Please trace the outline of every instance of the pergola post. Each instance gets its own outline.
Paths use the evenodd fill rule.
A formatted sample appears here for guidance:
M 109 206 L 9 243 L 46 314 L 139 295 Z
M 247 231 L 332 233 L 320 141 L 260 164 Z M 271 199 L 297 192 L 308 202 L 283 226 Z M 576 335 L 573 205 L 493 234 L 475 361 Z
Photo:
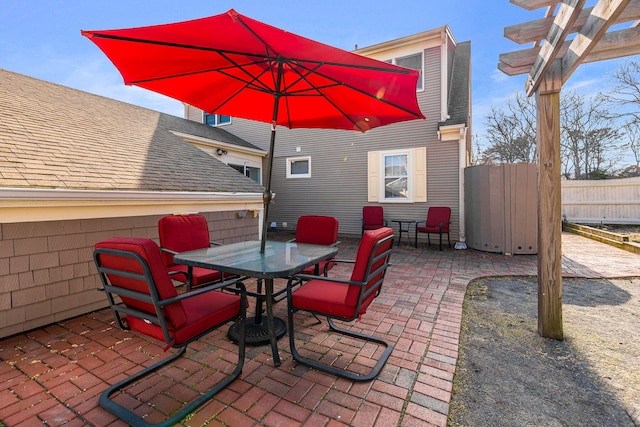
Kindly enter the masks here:
M 510 0 L 510 2 L 527 10 L 546 8 L 545 17 L 505 28 L 505 36 L 520 44 L 533 43 L 533 47 L 500 55 L 499 69 L 509 75 L 529 74 L 525 87 L 528 96 L 536 95 L 537 107 L 538 187 L 539 192 L 538 275 L 538 332 L 542 337 L 563 339 L 562 320 L 561 232 L 562 224 L 561 212 L 560 155 L 560 92 L 562 85 L 582 63 L 599 61 L 640 54 L 640 26 L 636 24 L 640 11 L 640 0 L 598 0 L 593 7 L 585 8 L 586 0 Z M 570 34 L 576 34 L 571 40 L 566 39 Z M 621 23 L 629 28 L 619 29 Z
M 537 109 L 538 202 L 538 332 L 542 337 L 563 340 L 562 311 L 562 269 L 561 236 L 562 221 L 561 214 L 561 198 L 560 129 L 560 97 L 561 81 L 559 72 L 561 65 L 558 59 L 545 75 L 536 93 Z

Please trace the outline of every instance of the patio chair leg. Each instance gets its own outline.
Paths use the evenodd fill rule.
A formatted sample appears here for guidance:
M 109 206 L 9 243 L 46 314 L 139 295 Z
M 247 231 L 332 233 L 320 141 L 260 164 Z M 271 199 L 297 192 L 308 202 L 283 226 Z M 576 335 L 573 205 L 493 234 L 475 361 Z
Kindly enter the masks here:
M 355 381 L 368 381 L 373 379 L 378 376 L 386 363 L 393 350 L 393 345 L 380 338 L 373 336 L 337 327 L 334 323 L 332 319 L 327 317 L 328 324 L 331 330 L 337 333 L 375 343 L 385 347 L 385 350 L 375 365 L 368 373 L 361 375 L 321 363 L 316 360 L 305 358 L 300 355 L 295 346 L 295 342 L 293 322 L 293 314 L 294 310 L 289 309 L 289 332 L 290 350 L 294 359 L 298 362 L 325 372 Z
M 221 390 L 231 383 L 241 374 L 244 362 L 245 355 L 244 336 L 244 324 L 247 322 L 242 321 L 240 336 L 242 337 L 239 346 L 239 354 L 238 363 L 234 371 L 226 378 L 211 388 L 177 412 L 162 422 L 154 424 L 149 424 L 143 419 L 133 414 L 130 409 L 123 406 L 110 399 L 109 396 L 130 384 L 166 365 L 184 354 L 187 347 L 186 345 L 170 356 L 115 384 L 105 390 L 99 397 L 99 404 L 107 410 L 130 425 L 146 427 L 155 426 L 169 427 L 175 425 L 200 406 L 210 399 Z

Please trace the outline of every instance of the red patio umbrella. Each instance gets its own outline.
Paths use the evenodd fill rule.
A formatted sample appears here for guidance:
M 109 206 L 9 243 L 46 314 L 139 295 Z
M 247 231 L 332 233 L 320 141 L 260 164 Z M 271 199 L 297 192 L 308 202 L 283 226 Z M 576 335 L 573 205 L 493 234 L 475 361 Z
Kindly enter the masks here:
M 416 99 L 416 86 L 419 72 L 379 61 L 329 46 L 285 31 L 244 16 L 231 9 L 227 13 L 194 20 L 154 26 L 98 31 L 80 31 L 102 50 L 122 74 L 125 84 L 139 86 L 179 100 L 208 112 L 273 123 L 267 165 L 267 182 L 264 198 L 265 207 L 261 250 L 264 251 L 268 208 L 271 198 L 271 177 L 276 125 L 292 128 L 325 128 L 364 131 L 391 123 L 423 118 Z

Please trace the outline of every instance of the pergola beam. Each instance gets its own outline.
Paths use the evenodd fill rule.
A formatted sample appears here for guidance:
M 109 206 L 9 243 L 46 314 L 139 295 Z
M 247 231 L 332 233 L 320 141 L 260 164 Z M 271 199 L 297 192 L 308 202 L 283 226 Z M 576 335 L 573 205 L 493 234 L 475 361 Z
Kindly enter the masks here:
M 600 40 L 587 56 L 583 58 L 582 63 L 588 63 L 640 54 L 640 27 L 632 27 L 632 28 L 611 32 L 604 34 Z M 502 54 L 499 57 L 500 62 L 498 68 L 506 74 L 511 76 L 524 74 L 528 73 L 539 53 L 540 47 L 529 48 Z M 571 42 L 567 40 L 559 51 L 558 56 L 562 57 L 568 52 Z
M 545 38 L 549 31 L 554 19 L 552 15 L 547 17 L 521 24 L 505 27 L 504 32 L 505 37 L 519 44 L 531 43 L 535 43 Z M 631 0 L 627 6 L 614 21 L 614 25 L 633 21 L 640 20 L 640 0 Z M 585 23 L 592 11 L 593 7 L 583 9 L 574 23 L 570 30 L 573 33 L 578 32 Z
M 559 2 L 559 0 L 510 0 L 511 3 L 518 6 L 530 11 L 538 9 L 544 7 L 551 7 L 557 5 Z
M 630 0 L 599 0 L 576 37 L 572 41 L 566 54 L 562 55 L 562 83 L 564 84 L 571 75 L 584 60 L 586 56 L 590 53 L 604 35 L 608 29 L 625 8 L 629 4 Z
M 541 47 L 541 49 L 530 71 L 528 79 L 525 86 L 527 95 L 530 96 L 536 91 L 540 84 L 542 79 L 551 66 L 552 62 L 557 58 L 558 53 L 570 31 L 573 24 L 577 19 L 586 1 L 587 0 L 565 0 L 561 5 L 546 38 Z

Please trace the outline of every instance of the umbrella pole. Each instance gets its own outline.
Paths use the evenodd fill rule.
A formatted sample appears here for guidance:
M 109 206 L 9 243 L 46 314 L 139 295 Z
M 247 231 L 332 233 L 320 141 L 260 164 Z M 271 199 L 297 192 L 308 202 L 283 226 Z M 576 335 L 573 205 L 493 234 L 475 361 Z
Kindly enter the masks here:
M 270 145 L 267 162 L 267 181 L 266 188 L 263 194 L 264 211 L 263 220 L 261 243 L 260 253 L 264 253 L 266 242 L 266 233 L 268 221 L 268 209 L 272 199 L 271 186 L 272 168 L 276 131 L 275 122 L 272 126 Z
M 270 145 L 269 149 L 267 167 L 267 183 L 265 192 L 263 193 L 264 211 L 261 245 L 260 254 L 265 252 L 268 209 L 273 196 L 271 192 L 271 187 L 272 171 L 274 151 L 276 131 L 277 116 L 279 107 L 280 95 L 281 97 L 280 90 L 282 80 L 283 68 L 283 63 L 281 59 L 278 60 L 278 71 L 276 81 L 274 96 L 274 104 L 272 122 Z

